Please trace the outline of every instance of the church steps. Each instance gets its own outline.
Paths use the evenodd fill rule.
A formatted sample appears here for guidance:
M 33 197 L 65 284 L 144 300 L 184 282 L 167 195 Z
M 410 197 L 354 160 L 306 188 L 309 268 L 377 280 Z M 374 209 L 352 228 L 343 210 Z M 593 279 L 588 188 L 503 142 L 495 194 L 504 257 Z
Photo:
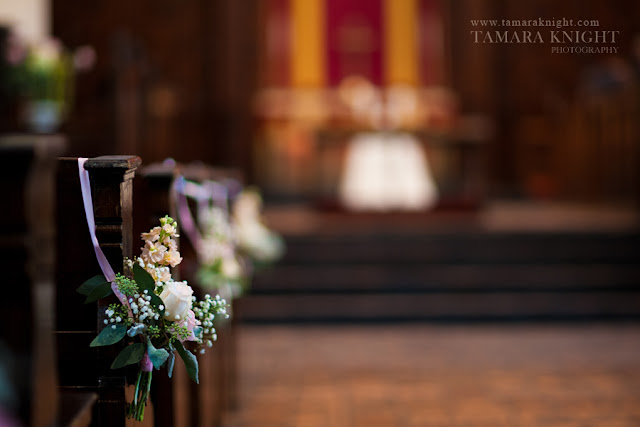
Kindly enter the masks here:
M 556 293 L 540 292 L 503 292 L 485 294 L 480 293 L 396 294 L 308 294 L 286 295 L 256 295 L 243 299 L 240 309 L 244 321 L 257 322 L 397 321 L 459 321 L 482 320 L 488 321 L 539 320 L 640 320 L 640 292 L 613 293 L 609 292 Z
M 640 233 L 611 231 L 575 232 L 497 232 L 471 230 L 437 233 L 385 233 L 287 236 L 287 254 L 281 262 L 256 274 L 249 294 L 238 312 L 245 321 L 270 322 L 401 320 L 456 321 L 475 320 L 601 320 L 640 319 Z
M 482 262 L 493 263 L 544 262 L 640 262 L 640 233 L 606 232 L 578 233 L 509 233 L 471 232 L 469 233 L 417 234 L 387 235 L 383 234 L 342 236 L 291 236 L 287 238 L 287 253 L 282 261 L 285 264 L 323 263 L 340 263 L 345 264 L 363 262 L 392 263 Z
M 252 286 L 252 293 L 261 294 L 286 293 L 371 292 L 413 292 L 464 291 L 487 292 L 507 289 L 520 291 L 535 290 L 556 291 L 605 290 L 609 291 L 630 290 L 640 291 L 640 267 L 636 265 L 594 264 L 520 264 L 516 265 L 488 264 L 451 264 L 398 266 L 380 265 L 364 265 L 283 266 L 273 270 L 263 272 L 256 276 Z

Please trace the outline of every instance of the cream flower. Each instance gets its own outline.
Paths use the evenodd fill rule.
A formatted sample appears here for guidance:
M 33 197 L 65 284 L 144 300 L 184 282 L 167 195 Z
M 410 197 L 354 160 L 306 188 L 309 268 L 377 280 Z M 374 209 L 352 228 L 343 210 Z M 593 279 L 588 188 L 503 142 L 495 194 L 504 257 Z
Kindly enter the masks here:
M 165 284 L 163 291 L 160 295 L 165 307 L 165 314 L 164 318 L 171 321 L 177 321 L 185 318 L 185 317 L 191 308 L 192 304 L 193 289 L 185 281 L 179 282 L 170 281 Z
M 172 224 L 167 223 L 162 226 L 162 230 L 166 233 L 172 236 L 175 235 L 176 231 L 176 227 Z
M 147 240 L 144 247 L 142 251 L 141 257 L 147 262 L 156 263 L 160 263 L 164 258 L 167 252 L 167 248 L 163 245 L 157 245 L 152 242 Z
M 171 280 L 171 274 L 169 268 L 165 266 L 157 267 L 151 264 L 146 267 L 146 271 L 151 275 L 155 282 L 166 282 Z
M 167 264 L 171 266 L 172 267 L 176 267 L 182 260 L 182 258 L 177 250 L 170 250 L 166 252 L 165 252 L 162 260 L 163 264 L 167 265 Z
M 168 267 L 159 267 L 156 269 L 157 275 L 156 281 L 160 281 L 165 282 L 169 281 L 171 278 L 171 273 Z
M 162 243 L 170 250 L 177 250 L 177 245 L 176 241 L 167 236 Z
M 161 229 L 160 227 L 156 226 L 151 230 L 147 233 L 142 233 L 141 235 L 142 239 L 146 241 L 155 242 L 159 240 Z

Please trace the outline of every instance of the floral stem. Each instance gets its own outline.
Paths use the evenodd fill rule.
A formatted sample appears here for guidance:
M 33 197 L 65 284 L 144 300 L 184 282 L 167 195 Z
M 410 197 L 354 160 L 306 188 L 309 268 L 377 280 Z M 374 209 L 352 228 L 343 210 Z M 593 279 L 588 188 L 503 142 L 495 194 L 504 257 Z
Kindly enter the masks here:
M 133 402 L 130 404 L 127 416 L 136 420 L 137 421 L 143 421 L 145 408 L 150 392 L 152 376 L 152 372 L 143 371 L 139 371 L 136 386 L 134 398 Z

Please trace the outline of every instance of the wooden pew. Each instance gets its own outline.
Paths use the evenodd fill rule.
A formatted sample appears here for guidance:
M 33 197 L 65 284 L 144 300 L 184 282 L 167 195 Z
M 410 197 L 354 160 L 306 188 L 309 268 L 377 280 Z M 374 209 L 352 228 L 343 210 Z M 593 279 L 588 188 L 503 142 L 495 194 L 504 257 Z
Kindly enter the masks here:
M 155 418 L 158 426 L 219 426 L 222 422 L 222 402 L 220 390 L 224 390 L 221 378 L 221 350 L 215 345 L 203 354 L 197 354 L 200 384 L 195 384 L 189 379 L 181 363 L 176 363 L 173 378 L 169 379 L 162 373 L 156 374 L 152 386 L 152 397 L 155 403 Z M 136 236 L 159 223 L 159 218 L 167 214 L 178 219 L 170 195 L 171 185 L 178 171 L 175 164 L 153 164 L 142 169 L 136 182 Z M 188 281 L 199 300 L 205 293 L 199 288 L 194 274 L 197 267 L 196 255 L 188 240 L 181 236 L 179 244 L 183 260 L 178 269 L 174 269 L 174 278 Z
M 0 256 L 4 264 L 3 273 L 4 289 L 0 304 L 2 319 L 0 323 L 2 350 L 0 365 L 5 375 L 14 378 L 15 420 L 24 425 L 45 426 L 54 425 L 59 419 L 57 380 L 55 361 L 55 343 L 52 336 L 53 324 L 55 316 L 52 300 L 54 289 L 55 239 L 55 174 L 57 158 L 65 148 L 65 140 L 59 136 L 15 135 L 0 138 L 0 188 L 5 206 L 2 210 L 0 234 Z M 12 408 L 5 407 L 3 412 L 8 413 Z M 90 396 L 87 401 L 90 406 Z
M 136 365 L 113 372 L 109 367 L 120 349 L 117 345 L 90 349 L 89 345 L 103 325 L 105 307 L 117 300 L 115 296 L 99 300 L 98 304 L 84 304 L 84 297 L 76 292 L 76 288 L 89 278 L 101 273 L 90 239 L 83 206 L 79 180 L 77 158 L 60 158 L 58 164 L 57 187 L 57 246 L 58 256 L 56 276 L 57 288 L 56 303 L 58 315 L 56 326 L 58 350 L 59 381 L 63 390 L 70 393 L 88 391 L 97 393 L 98 399 L 93 412 L 93 425 L 113 427 L 126 425 L 126 378 L 133 382 L 137 369 Z M 132 256 L 132 180 L 141 160 L 135 156 L 102 156 L 87 160 L 84 166 L 90 176 L 96 227 L 96 236 L 105 255 L 115 272 L 123 272 L 123 258 Z
M 221 354 L 221 362 L 220 369 L 221 373 L 222 407 L 224 411 L 235 411 L 238 407 L 238 371 L 237 316 L 233 315 L 237 308 L 240 296 L 231 301 L 231 311 L 232 315 L 230 320 L 219 322 L 216 326 L 218 337 L 217 345 Z M 209 180 L 223 183 L 230 179 L 241 186 L 244 180 L 241 172 L 236 169 L 212 167 L 198 162 L 180 166 L 180 172 L 186 179 L 197 182 Z

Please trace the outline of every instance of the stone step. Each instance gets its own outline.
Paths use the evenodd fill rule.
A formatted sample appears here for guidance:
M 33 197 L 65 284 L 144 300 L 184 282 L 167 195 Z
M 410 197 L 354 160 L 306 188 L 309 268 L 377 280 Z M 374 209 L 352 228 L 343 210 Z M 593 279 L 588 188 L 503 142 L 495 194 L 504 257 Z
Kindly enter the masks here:
M 510 233 L 466 232 L 462 233 L 336 235 L 287 236 L 287 253 L 279 265 L 295 264 L 348 263 L 374 263 L 397 264 L 453 262 L 462 263 L 554 263 L 573 262 L 580 263 L 599 262 L 640 263 L 640 233 L 601 232 L 583 233 Z
M 401 292 L 422 292 L 427 293 L 472 291 L 476 292 L 521 291 L 574 292 L 583 290 L 616 292 L 623 291 L 640 291 L 640 265 L 630 264 L 509 264 L 503 265 L 481 264 L 432 264 L 401 266 L 393 266 L 376 264 L 364 265 L 335 265 L 298 266 L 281 266 L 261 272 L 255 276 L 251 292 L 255 294 L 306 293 Z
M 363 321 L 391 321 L 423 320 L 438 321 L 505 320 L 640 320 L 640 292 L 623 292 L 617 293 L 605 292 L 559 293 L 537 292 L 502 292 L 485 294 L 479 293 L 451 293 L 406 295 L 400 294 L 316 294 L 294 295 L 261 295 L 251 294 L 241 300 L 236 312 L 241 321 L 248 322 Z
M 640 319 L 640 232 L 496 232 L 462 230 L 458 232 L 390 233 L 384 232 L 326 235 L 287 236 L 287 254 L 278 264 L 255 275 L 250 292 L 240 310 L 241 319 L 251 321 L 276 321 L 431 320 L 529 320 L 562 319 L 581 320 Z

